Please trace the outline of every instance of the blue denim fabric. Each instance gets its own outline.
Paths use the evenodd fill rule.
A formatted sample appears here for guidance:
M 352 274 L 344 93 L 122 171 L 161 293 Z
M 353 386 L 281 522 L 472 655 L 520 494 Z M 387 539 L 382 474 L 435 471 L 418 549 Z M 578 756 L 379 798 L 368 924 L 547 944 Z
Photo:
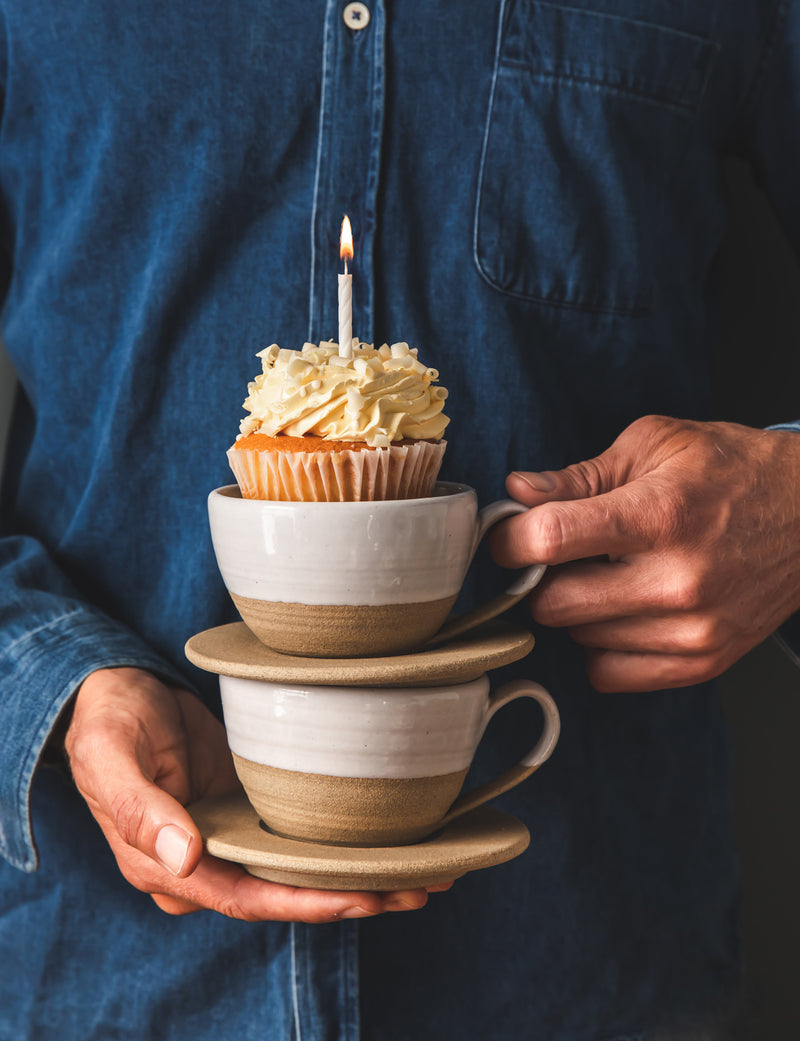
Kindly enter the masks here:
M 800 242 L 797 4 L 774 0 L 607 0 L 402 3 L 372 0 L 366 29 L 346 28 L 340 2 L 306 3 L 2 0 L 0 167 L 2 334 L 21 378 L 3 494 L 0 574 L 0 965 L 0 1038 L 294 1039 L 619 1041 L 709 1021 L 734 999 L 739 973 L 735 923 L 737 871 L 729 830 L 727 745 L 712 689 L 601 697 L 589 690 L 578 651 L 560 631 L 538 632 L 534 654 L 517 668 L 551 688 L 563 715 L 563 740 L 546 770 L 499 802 L 532 828 L 531 850 L 508 865 L 469 875 L 419 913 L 326 927 L 234 923 L 208 912 L 173 920 L 123 881 L 88 811 L 66 778 L 36 763 L 58 712 L 83 677 L 101 665 L 135 664 L 190 687 L 219 712 L 217 681 L 186 663 L 182 645 L 194 632 L 236 617 L 213 562 L 204 508 L 207 491 L 230 480 L 225 457 L 258 348 L 337 336 L 338 223 L 347 211 L 355 226 L 354 331 L 365 340 L 410 340 L 451 391 L 449 444 L 443 477 L 473 483 L 483 501 L 501 496 L 508 471 L 559 467 L 602 451 L 630 420 L 649 412 L 709 419 L 713 330 L 710 277 L 725 218 L 719 158 L 732 149 L 749 155 L 790 236 Z M 469 784 L 497 771 L 525 751 L 530 716 L 517 704 L 493 723 Z M 502 580 L 484 557 L 474 567 L 465 602 L 495 589 Z

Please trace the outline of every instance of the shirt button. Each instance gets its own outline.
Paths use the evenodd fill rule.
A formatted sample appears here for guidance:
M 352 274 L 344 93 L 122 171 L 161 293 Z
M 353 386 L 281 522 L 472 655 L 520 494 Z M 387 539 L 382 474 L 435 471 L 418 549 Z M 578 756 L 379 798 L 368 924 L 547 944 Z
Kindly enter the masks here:
M 371 17 L 370 11 L 366 4 L 359 2 L 351 2 L 346 5 L 343 11 L 343 19 L 346 26 L 351 29 L 356 30 L 361 30 L 367 27 L 370 21 Z

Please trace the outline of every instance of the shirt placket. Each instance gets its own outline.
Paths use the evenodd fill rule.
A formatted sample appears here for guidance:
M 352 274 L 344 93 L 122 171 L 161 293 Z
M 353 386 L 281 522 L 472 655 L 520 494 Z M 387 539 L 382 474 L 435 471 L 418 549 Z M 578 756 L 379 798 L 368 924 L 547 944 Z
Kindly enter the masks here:
M 308 340 L 337 339 L 338 322 L 337 273 L 343 269 L 339 256 L 339 234 L 342 216 L 349 215 L 353 229 L 355 256 L 350 268 L 353 274 L 353 335 L 371 343 L 374 335 L 374 285 L 373 270 L 384 110 L 385 64 L 384 58 L 385 14 L 383 0 L 372 0 L 367 4 L 331 0 L 326 4 L 319 131 L 312 222 L 312 251 Z
M 374 313 L 373 261 L 375 244 L 384 107 L 385 62 L 384 57 L 385 12 L 383 0 L 356 3 L 328 0 L 325 11 L 319 124 L 311 234 L 312 238 L 308 339 L 313 342 L 338 337 L 337 274 L 343 269 L 339 254 L 340 221 L 346 213 L 352 224 L 355 256 L 350 266 L 353 276 L 353 335 L 369 342 L 373 341 Z M 292 964 L 295 1041 L 359 1041 L 358 934 L 355 921 L 326 928 L 296 924 L 292 928 Z

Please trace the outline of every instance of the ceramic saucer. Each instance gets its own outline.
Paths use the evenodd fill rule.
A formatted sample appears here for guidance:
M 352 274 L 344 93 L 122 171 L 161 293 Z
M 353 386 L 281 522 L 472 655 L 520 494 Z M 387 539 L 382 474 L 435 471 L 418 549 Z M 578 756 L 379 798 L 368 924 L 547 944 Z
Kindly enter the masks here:
M 491 807 L 480 807 L 455 821 L 430 838 L 410 846 L 370 848 L 339 847 L 281 838 L 264 829 L 243 792 L 236 792 L 225 796 L 205 799 L 188 808 L 203 837 L 208 852 L 219 858 L 241 864 L 252 874 L 268 880 L 301 887 L 334 890 L 395 890 L 430 886 L 452 880 L 470 871 L 493 866 L 510 860 L 524 852 L 530 841 L 528 829 L 517 818 Z
M 274 682 L 353 686 L 431 686 L 440 683 L 460 683 L 476 679 L 488 671 L 521 659 L 530 652 L 534 644 L 534 635 L 521 627 L 504 622 L 487 623 L 464 636 L 446 643 L 400 656 L 341 659 L 294 657 L 273 651 L 260 641 L 242 621 L 207 630 L 192 637 L 185 646 L 186 657 L 200 669 L 222 675 Z

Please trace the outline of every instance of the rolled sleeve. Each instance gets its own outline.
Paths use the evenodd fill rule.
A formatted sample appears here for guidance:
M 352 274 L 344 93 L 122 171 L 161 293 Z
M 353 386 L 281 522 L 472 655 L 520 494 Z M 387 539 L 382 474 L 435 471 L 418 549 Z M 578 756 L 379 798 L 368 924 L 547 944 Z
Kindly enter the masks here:
M 43 610 L 39 597 L 32 593 L 28 611 L 24 597 L 5 605 L 4 615 L 13 610 L 16 624 L 5 629 L 0 646 L 0 725 L 3 737 L 0 743 L 0 852 L 12 865 L 28 872 L 38 868 L 29 803 L 31 784 L 46 743 L 64 707 L 85 678 L 99 668 L 130 666 L 151 671 L 167 682 L 186 686 L 186 679 L 135 634 L 91 606 L 66 598 L 48 596 L 49 606 Z

